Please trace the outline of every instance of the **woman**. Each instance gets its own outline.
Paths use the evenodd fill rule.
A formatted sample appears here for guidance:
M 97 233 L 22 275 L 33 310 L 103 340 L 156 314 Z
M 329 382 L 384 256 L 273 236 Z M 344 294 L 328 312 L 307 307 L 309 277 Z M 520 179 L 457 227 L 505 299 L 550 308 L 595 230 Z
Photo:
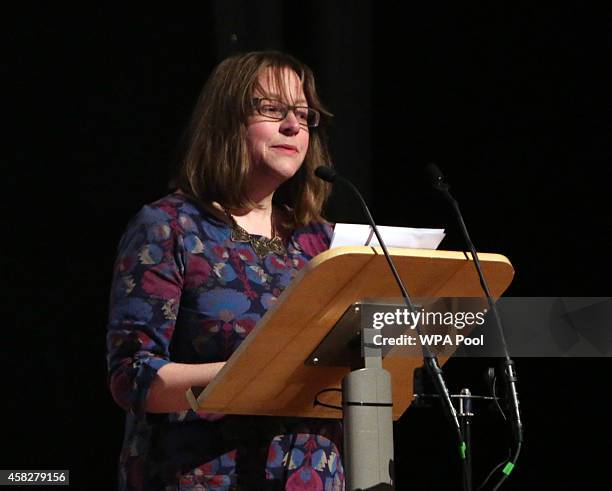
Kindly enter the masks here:
M 322 206 L 329 193 L 328 185 L 314 176 L 314 167 L 330 161 L 320 125 L 322 117 L 329 117 L 317 97 L 312 70 L 290 56 L 275 52 L 255 52 L 228 58 L 217 67 L 203 88 L 192 118 L 187 149 L 175 192 L 143 208 L 131 221 L 121 241 L 113 281 L 107 343 L 110 387 L 115 400 L 127 411 L 125 440 L 120 458 L 120 490 L 344 489 L 344 476 L 340 459 L 340 424 L 330 421 L 203 414 L 190 409 L 185 393 L 190 387 L 207 385 L 297 273 L 311 258 L 329 247 L 331 228 L 321 217 Z

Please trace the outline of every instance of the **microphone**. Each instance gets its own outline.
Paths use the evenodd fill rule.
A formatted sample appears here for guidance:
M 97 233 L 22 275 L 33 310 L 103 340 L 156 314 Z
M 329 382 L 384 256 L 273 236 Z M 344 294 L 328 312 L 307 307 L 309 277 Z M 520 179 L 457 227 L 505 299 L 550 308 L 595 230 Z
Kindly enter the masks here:
M 353 191 L 360 201 L 365 214 L 370 225 L 383 251 L 385 257 L 393 275 L 399 287 L 405 302 L 410 312 L 414 312 L 415 310 L 409 295 L 401 279 L 394 263 L 379 232 L 367 205 L 363 197 L 355 185 L 350 181 L 339 174 L 331 167 L 322 165 L 316 168 L 315 175 L 321 179 L 330 183 L 339 182 L 343 183 Z M 432 378 L 446 415 L 451 425 L 456 430 L 461 448 L 463 445 L 463 440 L 456 411 L 451 401 L 450 395 L 444 380 L 442 371 L 436 357 L 425 343 L 422 347 L 424 358 L 424 363 L 428 370 Z
M 314 173 L 318 177 L 326 182 L 333 183 L 338 175 L 338 173 L 332 167 L 321 165 L 316 168 Z
M 426 165 L 424 170 L 426 177 L 431 184 L 435 189 L 443 191 L 447 191 L 450 187 L 445 181 L 444 177 L 441 171 L 435 163 L 431 162 Z
M 463 237 L 470 252 L 479 277 L 480 284 L 486 296 L 496 324 L 504 353 L 504 372 L 507 391 L 510 401 L 512 416 L 512 432 L 517 446 L 517 450 L 512 463 L 515 464 L 523 441 L 523 428 L 520 413 L 518 395 L 516 386 L 517 378 L 514 363 L 509 354 L 500 316 L 492 297 L 485 277 L 482 271 L 476 250 L 471 240 L 457 201 L 453 197 L 450 192 L 450 186 L 446 181 L 442 172 L 435 163 L 431 162 L 425 166 L 425 175 L 433 188 L 441 192 L 450 203 L 458 220 Z M 509 473 L 504 475 L 499 484 L 508 477 Z

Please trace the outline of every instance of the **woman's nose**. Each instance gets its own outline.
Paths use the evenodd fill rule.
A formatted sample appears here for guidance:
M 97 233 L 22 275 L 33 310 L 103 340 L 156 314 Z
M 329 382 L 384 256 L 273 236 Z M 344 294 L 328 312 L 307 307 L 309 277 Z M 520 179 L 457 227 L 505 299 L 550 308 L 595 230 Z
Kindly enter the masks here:
M 293 135 L 298 133 L 300 129 L 300 125 L 298 120 L 293 110 L 289 110 L 285 118 L 281 121 L 281 125 L 280 130 L 285 134 Z

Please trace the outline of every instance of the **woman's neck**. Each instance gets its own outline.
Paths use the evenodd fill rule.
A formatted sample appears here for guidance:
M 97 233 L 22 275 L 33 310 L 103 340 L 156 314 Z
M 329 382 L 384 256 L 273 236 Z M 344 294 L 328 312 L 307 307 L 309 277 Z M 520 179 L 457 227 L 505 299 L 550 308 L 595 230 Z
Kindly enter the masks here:
M 274 209 L 272 199 L 273 193 L 256 201 L 257 207 L 251 209 L 235 210 L 226 210 L 234 219 L 238 225 L 251 234 L 264 236 L 270 238 L 274 236 L 274 229 L 273 225 L 274 215 Z

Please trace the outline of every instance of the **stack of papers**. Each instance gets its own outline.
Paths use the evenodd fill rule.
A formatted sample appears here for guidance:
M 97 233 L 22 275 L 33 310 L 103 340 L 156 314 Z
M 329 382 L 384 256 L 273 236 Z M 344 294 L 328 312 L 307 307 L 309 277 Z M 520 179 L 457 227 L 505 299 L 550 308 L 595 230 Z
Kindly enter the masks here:
M 379 226 L 378 229 L 387 247 L 400 247 L 422 249 L 437 249 L 445 234 L 444 229 L 433 229 L 387 226 Z M 330 248 L 344 246 L 379 246 L 378 241 L 370 225 L 338 223 L 335 226 Z

